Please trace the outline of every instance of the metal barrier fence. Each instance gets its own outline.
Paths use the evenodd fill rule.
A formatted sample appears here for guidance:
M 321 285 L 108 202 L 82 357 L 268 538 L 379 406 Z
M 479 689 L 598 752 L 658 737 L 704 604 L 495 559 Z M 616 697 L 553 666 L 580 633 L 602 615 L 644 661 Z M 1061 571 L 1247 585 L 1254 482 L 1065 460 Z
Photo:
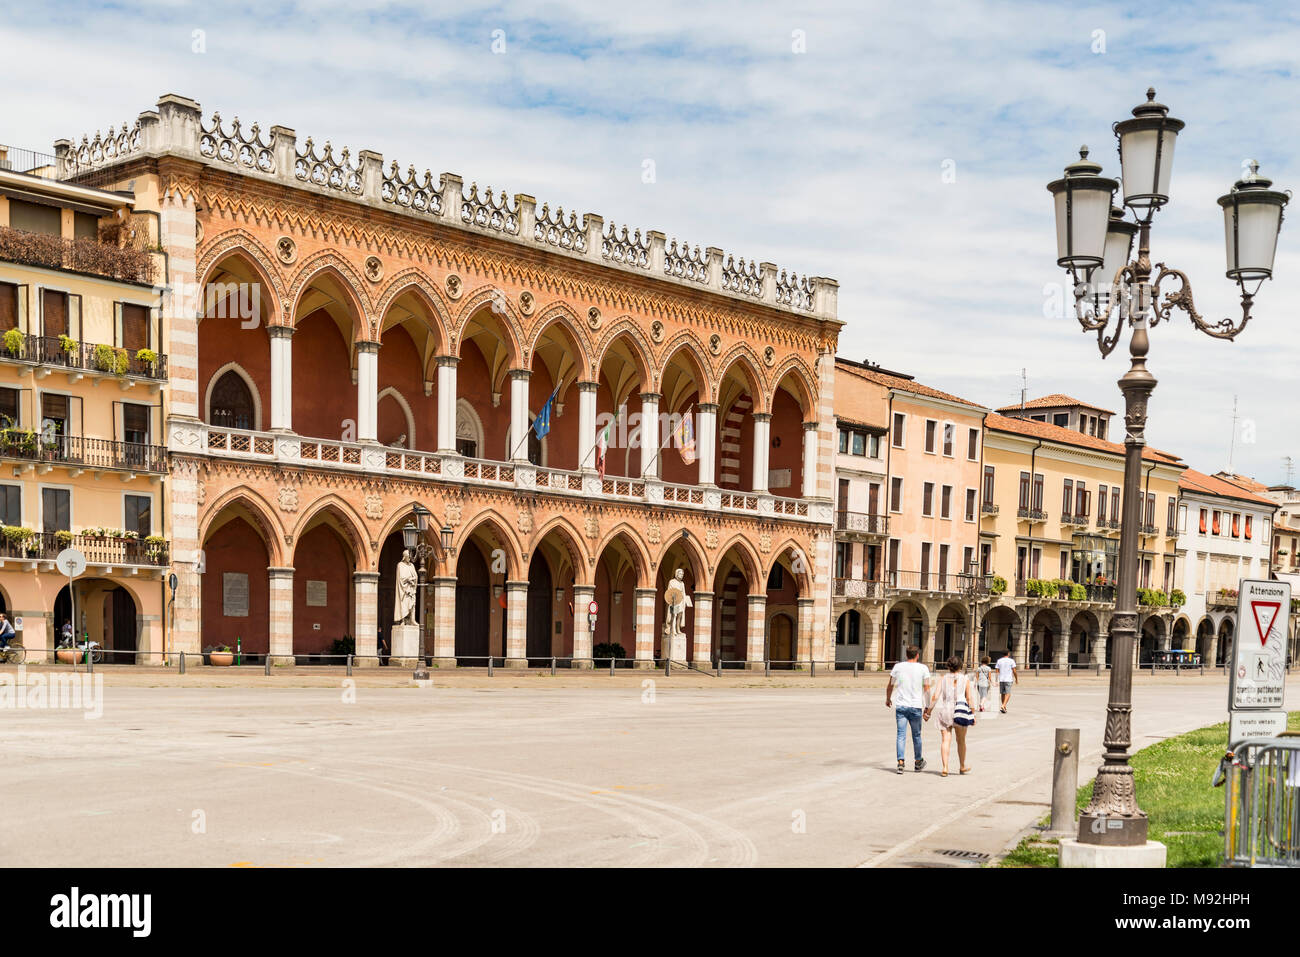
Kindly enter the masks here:
M 1215 772 L 1213 786 L 1225 785 L 1224 863 L 1229 866 L 1258 867 L 1300 867 L 1300 735 L 1259 739 L 1232 743 Z

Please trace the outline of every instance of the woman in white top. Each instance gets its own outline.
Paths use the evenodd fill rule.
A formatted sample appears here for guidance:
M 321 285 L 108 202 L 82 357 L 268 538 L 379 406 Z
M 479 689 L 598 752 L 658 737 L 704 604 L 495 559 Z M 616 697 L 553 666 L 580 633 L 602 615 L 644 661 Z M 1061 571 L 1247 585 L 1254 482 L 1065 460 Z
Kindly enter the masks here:
M 979 699 L 978 711 L 985 712 L 986 701 L 991 685 L 991 678 L 992 672 L 991 661 L 988 656 L 984 656 L 978 669 L 976 683 Z
M 941 733 L 941 755 L 942 767 L 941 776 L 947 776 L 952 739 L 955 731 L 961 774 L 969 773 L 970 768 L 966 763 L 966 732 L 975 722 L 975 705 L 974 692 L 968 677 L 960 672 L 962 662 L 954 655 L 947 660 L 947 672 L 937 684 L 930 708 L 924 713 L 927 719 L 934 713 Z

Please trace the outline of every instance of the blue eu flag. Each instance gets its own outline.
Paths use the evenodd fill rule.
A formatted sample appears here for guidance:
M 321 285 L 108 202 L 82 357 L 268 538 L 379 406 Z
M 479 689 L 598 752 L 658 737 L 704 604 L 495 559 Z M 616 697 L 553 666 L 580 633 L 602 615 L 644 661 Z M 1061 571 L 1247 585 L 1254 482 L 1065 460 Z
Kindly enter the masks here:
M 539 440 L 545 437 L 551 429 L 551 414 L 553 403 L 559 387 L 557 386 L 541 409 L 534 418 L 532 425 L 533 430 Z

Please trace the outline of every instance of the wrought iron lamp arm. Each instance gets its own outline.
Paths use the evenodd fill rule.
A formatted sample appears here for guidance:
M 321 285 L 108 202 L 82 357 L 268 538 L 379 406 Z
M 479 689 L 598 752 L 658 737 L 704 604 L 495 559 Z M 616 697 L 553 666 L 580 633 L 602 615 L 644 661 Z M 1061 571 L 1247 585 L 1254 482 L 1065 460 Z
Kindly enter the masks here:
M 1161 320 L 1169 320 L 1173 309 L 1177 307 L 1187 313 L 1196 328 L 1214 338 L 1232 340 L 1244 330 L 1251 318 L 1253 295 L 1241 284 L 1242 317 L 1238 324 L 1228 317 L 1216 322 L 1207 321 L 1197 312 L 1194 303 L 1191 285 L 1185 273 L 1159 262 L 1157 275 L 1152 287 L 1152 301 L 1155 305 L 1151 326 L 1155 326 Z M 1180 288 L 1166 293 L 1163 301 L 1159 301 L 1160 284 L 1168 277 L 1177 277 Z
M 1104 328 L 1109 324 L 1111 316 L 1116 307 L 1120 305 L 1124 297 L 1123 293 L 1134 275 L 1132 264 L 1126 264 L 1117 271 L 1110 286 L 1111 290 L 1119 290 L 1120 294 L 1113 297 L 1104 312 L 1098 315 L 1095 302 L 1092 309 L 1085 308 L 1084 302 L 1089 298 L 1087 282 L 1077 283 L 1075 287 L 1075 306 L 1076 316 L 1083 330 L 1088 332 Z

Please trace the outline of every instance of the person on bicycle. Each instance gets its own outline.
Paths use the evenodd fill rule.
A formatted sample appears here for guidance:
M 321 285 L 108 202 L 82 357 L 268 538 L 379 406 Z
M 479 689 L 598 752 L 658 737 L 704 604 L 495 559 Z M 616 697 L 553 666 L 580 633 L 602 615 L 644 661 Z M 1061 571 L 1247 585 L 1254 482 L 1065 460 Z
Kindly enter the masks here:
M 16 633 L 11 622 L 7 618 L 6 614 L 0 613 L 0 649 L 7 648 L 10 642 L 16 638 Z

